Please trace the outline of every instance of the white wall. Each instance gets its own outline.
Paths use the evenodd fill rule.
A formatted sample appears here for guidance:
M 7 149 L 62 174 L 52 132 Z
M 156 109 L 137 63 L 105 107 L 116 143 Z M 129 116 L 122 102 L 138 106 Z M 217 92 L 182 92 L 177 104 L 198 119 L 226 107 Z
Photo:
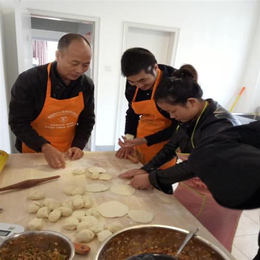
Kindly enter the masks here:
M 119 86 L 120 74 L 120 58 L 122 53 L 123 21 L 180 28 L 180 33 L 176 60 L 173 66 L 177 68 L 185 63 L 191 63 L 197 68 L 199 75 L 199 81 L 204 91 L 204 97 L 211 97 L 217 100 L 229 109 L 242 86 L 248 82 L 246 71 L 250 69 L 249 58 L 254 56 L 250 52 L 260 47 L 254 35 L 260 30 L 258 23 L 259 11 L 259 1 L 213 1 L 209 0 L 201 1 L 137 1 L 125 1 L 121 2 L 105 1 L 101 2 L 81 1 L 79 5 L 72 1 L 29 1 L 21 0 L 22 4 L 28 8 L 48 11 L 57 10 L 61 13 L 74 14 L 87 17 L 91 16 L 100 17 L 100 37 L 97 94 L 96 146 L 113 145 L 116 138 L 115 133 Z M 234 111 L 245 112 L 252 108 L 248 106 L 237 106 Z M 105 71 L 105 66 L 110 66 L 111 71 Z M 243 95 L 243 98 L 247 97 L 250 101 L 250 96 Z M 246 104 L 241 97 L 240 103 Z M 256 81 L 256 74 L 252 81 Z M 251 85 L 246 88 L 256 87 Z M 249 102 L 250 106 L 255 106 Z
M 8 125 L 7 104 L 6 91 L 5 72 L 3 54 L 2 56 L 3 50 L 3 40 L 2 19 L 2 15 L 0 11 L 0 126 L 0 150 L 3 150 L 10 154 L 10 147 L 9 136 Z

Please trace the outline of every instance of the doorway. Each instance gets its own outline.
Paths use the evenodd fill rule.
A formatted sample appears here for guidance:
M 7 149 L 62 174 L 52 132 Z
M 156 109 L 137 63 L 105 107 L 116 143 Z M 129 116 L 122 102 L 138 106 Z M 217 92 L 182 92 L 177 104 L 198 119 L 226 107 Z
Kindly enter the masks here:
M 129 48 L 136 47 L 140 47 L 145 48 L 152 52 L 155 56 L 158 63 L 173 66 L 175 60 L 177 48 L 179 33 L 179 29 L 175 28 L 159 26 L 125 22 L 124 24 L 123 45 L 122 53 Z M 116 151 L 119 147 L 117 143 L 120 136 L 124 134 L 125 123 L 125 119 L 126 111 L 128 107 L 128 103 L 124 95 L 126 79 L 121 76 L 120 81 L 119 92 L 117 120 L 117 124 L 115 146 Z

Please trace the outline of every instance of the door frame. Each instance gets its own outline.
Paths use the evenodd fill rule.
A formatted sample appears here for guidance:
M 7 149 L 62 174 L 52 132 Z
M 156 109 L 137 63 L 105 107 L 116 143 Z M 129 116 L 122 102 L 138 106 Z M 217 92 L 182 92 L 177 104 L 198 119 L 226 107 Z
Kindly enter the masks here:
M 46 19 L 56 18 L 61 20 L 82 23 L 92 23 L 93 25 L 94 37 L 93 44 L 92 49 L 93 47 L 93 55 L 92 60 L 94 64 L 92 74 L 92 79 L 95 85 L 94 94 L 95 100 L 95 104 L 97 104 L 97 95 L 98 77 L 98 67 L 99 49 L 100 27 L 100 18 L 98 17 L 94 17 L 77 15 L 65 13 L 61 13 L 41 10 L 28 8 L 27 10 L 29 11 L 30 15 L 36 17 Z M 94 127 L 92 131 L 90 139 L 87 146 L 91 151 L 95 151 L 96 143 L 96 129 L 94 124 Z M 97 113 L 97 105 L 95 105 L 95 116 Z
M 175 27 L 160 26 L 156 25 L 139 23 L 129 22 L 124 22 L 123 30 L 122 49 L 121 55 L 124 53 L 126 46 L 129 29 L 132 27 L 133 28 L 150 30 L 170 33 L 170 39 L 168 48 L 169 58 L 167 63 L 172 66 L 174 67 L 174 65 L 176 57 L 178 42 L 179 39 L 180 29 Z M 115 140 L 115 150 L 117 150 L 118 146 L 118 137 L 119 137 L 123 134 L 122 131 L 121 126 L 124 124 L 125 120 L 126 111 L 124 111 L 124 107 L 123 106 L 125 98 L 125 83 L 126 79 L 121 75 L 120 77 L 119 86 L 118 104 L 117 115 L 117 120 Z

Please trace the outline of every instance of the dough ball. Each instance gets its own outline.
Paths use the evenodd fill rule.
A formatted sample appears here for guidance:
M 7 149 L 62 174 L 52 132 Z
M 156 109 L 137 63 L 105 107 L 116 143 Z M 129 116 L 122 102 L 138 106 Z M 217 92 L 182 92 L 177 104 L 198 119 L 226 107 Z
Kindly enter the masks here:
M 31 230 L 41 230 L 43 226 L 43 222 L 42 218 L 38 218 L 36 217 L 32 219 L 28 224 L 28 229 Z
M 41 208 L 37 211 L 36 216 L 39 218 L 48 218 L 48 217 L 50 213 L 50 209 L 46 206 Z
M 97 234 L 97 236 L 99 241 L 102 242 L 107 238 L 113 234 L 108 230 L 104 230 L 102 231 Z
M 126 184 L 115 184 L 113 185 L 112 185 L 110 189 L 111 191 L 112 192 L 116 194 L 126 196 L 130 196 L 134 194 L 136 189 L 131 186 Z
M 68 199 L 63 202 L 62 203 L 63 208 L 64 207 L 68 207 L 72 209 L 73 209 L 73 204 L 71 199 L 70 198 Z
M 106 171 L 107 170 L 101 167 L 97 167 L 96 166 L 88 168 L 88 171 L 93 174 L 98 173 L 105 173 Z
M 47 206 L 48 206 L 50 210 L 58 209 L 62 205 L 61 202 L 58 201 L 54 199 L 50 200 Z
M 154 216 L 151 212 L 149 212 L 141 210 L 131 210 L 128 212 L 128 216 L 133 220 L 140 223 L 148 223 L 152 221 Z
M 82 218 L 82 222 L 86 222 L 89 223 L 90 226 L 94 226 L 94 225 L 98 224 L 98 219 L 96 217 L 92 216 L 85 216 Z
M 91 223 L 87 222 L 83 222 L 85 221 L 81 222 L 77 225 L 77 231 L 79 232 L 85 229 L 90 229 L 91 225 Z
M 84 207 L 84 201 L 81 195 L 77 195 L 79 196 L 75 196 L 72 200 L 73 208 L 76 209 L 80 209 Z
M 92 202 L 90 198 L 86 196 L 83 196 L 84 204 L 84 208 L 91 208 L 92 204 Z
M 87 184 L 86 187 L 86 191 L 91 192 L 100 192 L 105 191 L 109 189 L 110 188 L 105 185 L 100 183 L 93 183 L 91 184 Z
M 85 215 L 85 211 L 74 211 L 72 214 L 73 217 L 75 217 L 80 221 L 82 221 L 82 219 Z
M 61 216 L 66 217 L 71 216 L 73 212 L 72 208 L 68 207 L 65 207 L 63 206 L 58 209 L 61 211 Z
M 103 203 L 102 204 L 98 206 L 98 210 L 100 214 L 104 217 L 110 218 L 121 217 L 122 217 L 127 214 L 129 210 L 127 206 L 117 201 L 111 201 Z
M 51 200 L 52 202 L 53 198 L 45 198 L 43 202 L 44 206 L 48 206 L 50 202 Z
M 33 190 L 29 193 L 28 197 L 29 199 L 34 200 L 40 200 L 44 198 L 44 193 L 40 190 Z
M 72 217 L 67 218 L 64 224 L 63 228 L 67 230 L 74 230 L 76 229 L 78 224 L 79 224 L 79 220 L 75 217 L 71 216 Z
M 114 222 L 113 222 L 107 225 L 107 229 L 113 233 L 114 233 L 122 229 L 123 229 L 123 225 L 120 223 L 116 221 Z
M 28 213 L 32 214 L 37 213 L 37 212 L 41 207 L 42 206 L 41 203 L 38 204 L 33 202 L 29 204 L 27 210 Z
M 114 177 L 112 175 L 104 173 L 105 174 L 100 174 L 99 176 L 99 180 L 103 180 L 108 181 L 112 179 Z
M 55 209 L 49 214 L 48 218 L 49 222 L 56 222 L 60 219 L 61 215 L 61 210 L 59 209 Z
M 73 186 L 66 186 L 63 191 L 65 194 L 71 196 L 71 194 L 75 187 Z
M 90 230 L 94 233 L 96 234 L 104 230 L 106 227 L 105 223 L 99 223 L 95 225 L 90 227 Z
M 94 172 L 93 174 L 92 172 L 91 179 L 95 180 L 99 179 L 100 174 L 98 173 L 100 172 Z
M 81 230 L 77 235 L 76 233 L 76 240 L 81 243 L 85 243 L 84 242 L 86 243 L 90 241 L 94 238 L 95 234 L 91 231 L 87 229 L 83 229 L 85 230 Z
M 82 167 L 77 167 L 79 168 L 75 168 L 72 173 L 72 174 L 76 175 L 80 175 L 85 173 L 85 169 Z
M 86 191 L 84 186 L 80 186 L 76 187 L 72 190 L 71 195 L 83 195 L 85 192 Z
M 97 207 L 93 208 L 90 208 L 90 209 L 86 211 L 86 216 L 90 216 L 91 215 L 97 218 L 101 217 L 100 216 L 100 214 Z

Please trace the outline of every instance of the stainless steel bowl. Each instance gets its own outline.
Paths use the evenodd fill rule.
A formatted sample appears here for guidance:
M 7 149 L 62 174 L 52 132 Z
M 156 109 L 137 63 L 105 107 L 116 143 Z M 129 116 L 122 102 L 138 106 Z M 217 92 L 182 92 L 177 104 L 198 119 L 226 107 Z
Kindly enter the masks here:
M 103 242 L 100 246 L 94 259 L 97 260 L 111 260 L 118 259 L 116 260 L 126 259 L 129 257 L 144 253 L 160 253 L 174 256 L 188 232 L 188 231 L 174 227 L 161 225 L 141 225 L 123 229 L 116 233 Z M 217 247 L 199 236 L 195 236 L 186 246 L 178 258 L 180 260 L 184 259 L 195 260 L 230 260 L 230 258 Z
M 21 251 L 26 249 L 27 245 L 29 247 L 38 248 L 42 250 L 46 250 L 56 248 L 62 254 L 67 256 L 66 260 L 73 260 L 75 253 L 75 249 L 73 244 L 69 238 L 62 234 L 57 232 L 51 231 L 26 231 L 12 236 L 8 238 L 3 240 L 2 244 L 0 246 L 0 252 L 6 248 L 8 248 L 8 252 L 17 253 Z

